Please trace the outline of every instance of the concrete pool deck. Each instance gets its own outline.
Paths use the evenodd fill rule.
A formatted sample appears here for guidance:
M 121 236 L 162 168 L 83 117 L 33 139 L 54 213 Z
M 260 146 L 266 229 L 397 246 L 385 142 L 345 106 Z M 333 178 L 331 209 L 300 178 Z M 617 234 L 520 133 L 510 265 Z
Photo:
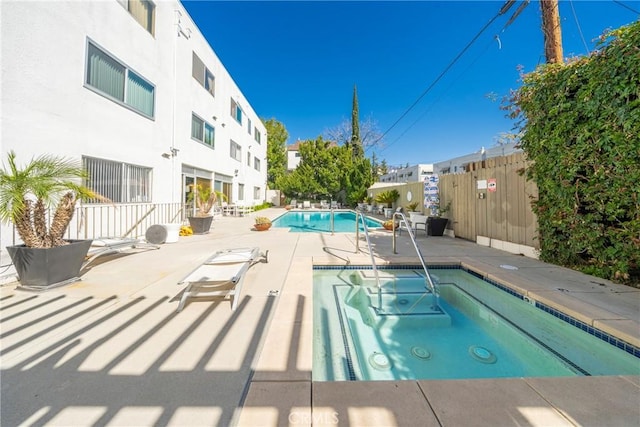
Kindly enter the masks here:
M 77 283 L 43 293 L 18 292 L 12 283 L 0 287 L 1 388 L 0 424 L 4 426 L 33 425 L 87 426 L 101 425 L 154 426 L 238 425 L 242 426 L 323 425 L 364 426 L 563 426 L 637 425 L 640 420 L 640 376 L 360 382 L 312 382 L 312 264 L 371 264 L 363 238 L 359 244 L 363 253 L 355 253 L 355 234 L 288 233 L 284 228 L 255 233 L 252 228 L 254 214 L 246 217 L 223 217 L 215 220 L 211 234 L 186 237 L 157 249 L 105 258 L 91 267 Z M 425 237 L 421 232 L 417 240 L 428 263 L 459 263 L 548 304 L 635 345 L 640 345 L 640 291 L 539 261 L 447 237 Z M 229 301 L 191 300 L 180 314 L 175 312 L 183 288 L 176 283 L 216 250 L 249 246 L 269 251 L 269 264 L 258 263 L 247 271 L 237 311 L 231 312 Z M 398 255 L 393 255 L 390 232 L 372 232 L 371 241 L 377 262 L 417 262 L 405 233 L 398 239 Z M 275 218 L 283 209 L 260 210 L 260 215 Z M 501 265 L 517 266 L 517 270 L 505 270 Z

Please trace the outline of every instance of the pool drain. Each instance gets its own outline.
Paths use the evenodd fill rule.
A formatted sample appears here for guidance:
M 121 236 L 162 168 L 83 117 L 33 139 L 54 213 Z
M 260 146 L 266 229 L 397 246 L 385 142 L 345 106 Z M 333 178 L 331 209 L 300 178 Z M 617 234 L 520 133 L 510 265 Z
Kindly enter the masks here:
M 386 355 L 378 352 L 373 352 L 368 359 L 370 365 L 374 368 L 381 371 L 385 370 L 389 370 L 391 367 L 391 363 Z
M 431 354 L 429 351 L 422 347 L 418 346 L 413 346 L 411 349 L 411 354 L 415 357 L 422 360 L 428 360 L 431 358 Z
M 483 363 L 492 364 L 496 362 L 497 360 L 496 356 L 489 350 L 483 347 L 474 345 L 469 347 L 469 354 L 475 359 Z
M 405 305 L 409 303 L 409 300 L 407 299 L 399 299 L 398 302 L 398 304 L 403 305 Z

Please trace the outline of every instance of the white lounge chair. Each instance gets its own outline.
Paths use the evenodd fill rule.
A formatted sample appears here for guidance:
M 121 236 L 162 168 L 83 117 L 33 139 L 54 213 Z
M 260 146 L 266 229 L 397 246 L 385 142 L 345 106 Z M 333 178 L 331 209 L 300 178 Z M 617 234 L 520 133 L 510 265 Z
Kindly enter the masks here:
M 132 238 L 108 237 L 103 237 L 99 238 L 93 239 L 85 260 L 82 266 L 83 270 L 85 268 L 96 259 L 101 256 L 117 253 L 132 249 L 159 249 L 161 246 L 145 241 L 147 240 Z
M 418 214 L 414 214 L 412 217 L 411 221 L 411 225 L 414 230 L 414 236 L 417 237 L 417 233 L 418 229 L 422 229 L 425 231 L 425 235 L 429 234 L 428 233 L 428 217 L 424 215 Z
M 232 299 L 232 312 L 236 309 L 245 272 L 256 262 L 268 262 L 268 251 L 261 254 L 258 247 L 253 248 L 240 248 L 217 251 L 203 263 L 181 280 L 178 284 L 187 284 L 177 308 L 177 313 L 182 310 L 188 298 L 193 297 L 228 296 Z
M 330 203 L 330 209 L 338 209 L 339 207 L 337 201 L 335 201 L 331 200 Z
M 309 209 L 311 208 L 311 204 L 310 201 L 306 200 L 304 201 L 303 202 L 303 209 Z

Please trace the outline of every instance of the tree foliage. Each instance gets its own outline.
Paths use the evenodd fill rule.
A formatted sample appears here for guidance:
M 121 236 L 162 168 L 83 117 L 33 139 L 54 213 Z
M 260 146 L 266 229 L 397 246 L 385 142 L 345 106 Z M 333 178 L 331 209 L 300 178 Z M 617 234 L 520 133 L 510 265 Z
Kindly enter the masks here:
M 347 145 L 337 146 L 319 136 L 316 140 L 308 140 L 299 145 L 300 163 L 294 171 L 278 179 L 277 185 L 287 197 L 314 199 L 327 198 L 349 204 L 354 204 L 361 199 L 353 197 L 360 197 L 372 183 L 370 161 L 365 158 L 353 159 L 351 150 Z
M 538 186 L 539 196 L 532 204 L 538 218 L 541 259 L 619 282 L 638 285 L 640 278 L 640 21 L 633 24 L 613 31 L 601 39 L 600 49 L 591 56 L 575 60 L 566 65 L 558 64 L 546 65 L 525 76 L 523 86 L 512 96 L 511 116 L 518 119 L 522 132 L 521 144 L 532 165 L 526 173 Z
M 276 188 L 276 181 L 281 177 L 285 175 L 287 170 L 287 161 L 286 142 L 289 136 L 285 126 L 274 118 L 266 120 L 261 119 L 267 130 L 267 183 L 270 188 Z
M 352 134 L 349 143 L 351 147 L 353 157 L 360 157 L 364 156 L 364 150 L 362 142 L 360 135 L 359 108 L 357 93 L 357 89 L 354 84 L 352 106 L 352 111 L 351 130 Z
M 108 200 L 82 184 L 82 180 L 86 181 L 89 177 L 79 161 L 51 155 L 42 155 L 32 159 L 27 165 L 21 166 L 16 163 L 16 155 L 14 151 L 9 151 L 6 164 L 0 171 L 0 219 L 5 222 L 12 222 L 26 246 L 33 248 L 47 248 L 65 245 L 63 237 L 73 216 L 77 201 L 94 199 L 106 201 Z M 47 210 L 55 206 L 55 211 L 48 227 Z

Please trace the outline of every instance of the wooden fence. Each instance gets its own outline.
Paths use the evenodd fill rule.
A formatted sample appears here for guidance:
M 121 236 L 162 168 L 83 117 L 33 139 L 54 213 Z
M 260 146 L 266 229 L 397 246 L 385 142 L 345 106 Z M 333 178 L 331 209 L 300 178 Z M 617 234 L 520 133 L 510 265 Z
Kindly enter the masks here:
M 457 237 L 478 241 L 482 238 L 540 249 L 537 237 L 537 219 L 531 208 L 531 200 L 538 197 L 537 186 L 532 182 L 526 180 L 524 173 L 527 163 L 522 153 L 516 153 L 511 155 L 492 158 L 470 164 L 467 173 L 440 175 L 439 189 L 442 206 L 451 203 L 451 209 L 446 215 L 450 220 L 450 226 Z
M 442 207 L 450 204 L 450 210 L 442 216 L 449 218 L 448 229 L 453 231 L 455 236 L 513 252 L 536 256 L 535 251 L 540 248 L 537 237 L 537 219 L 531 208 L 531 199 L 537 197 L 537 188 L 535 184 L 526 180 L 524 173 L 527 163 L 522 153 L 488 159 L 470 164 L 464 173 L 439 175 L 439 193 Z M 409 201 L 407 195 L 411 194 L 411 201 L 422 201 L 424 196 L 424 184 L 420 182 L 409 182 L 390 187 L 371 189 L 369 194 L 374 196 L 380 192 L 395 188 L 401 194 L 396 206 L 406 206 Z

